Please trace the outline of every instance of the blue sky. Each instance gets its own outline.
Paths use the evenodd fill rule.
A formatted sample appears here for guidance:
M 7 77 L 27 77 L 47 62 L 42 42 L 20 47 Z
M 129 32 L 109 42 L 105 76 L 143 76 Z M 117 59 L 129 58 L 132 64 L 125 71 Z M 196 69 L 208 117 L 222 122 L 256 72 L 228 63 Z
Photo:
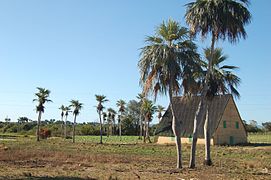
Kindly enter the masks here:
M 0 80 L 1 84 L 0 95 L 0 120 L 4 120 L 8 116 L 15 122 L 19 116 L 26 116 L 32 119 L 36 119 L 35 105 L 32 101 L 37 86 L 50 89 L 53 103 L 47 104 L 43 119 L 59 119 L 60 113 L 58 109 L 61 104 L 68 105 L 71 99 L 77 99 L 84 103 L 84 108 L 78 118 L 79 123 L 85 121 L 89 122 L 97 121 L 95 94 L 105 94 L 110 101 L 106 106 L 115 108 L 116 101 L 121 98 L 127 101 L 135 98 L 140 91 L 139 83 L 139 72 L 137 66 L 139 58 L 140 48 L 144 46 L 144 38 L 148 35 L 152 35 L 155 28 L 164 20 L 171 18 L 178 21 L 185 27 L 184 15 L 185 11 L 184 4 L 191 1 L 185 0 L 173 0 L 169 1 L 161 0 L 118 0 L 112 1 L 106 0 L 0 0 Z M 271 1 L 266 0 L 252 2 L 250 9 L 253 16 L 253 22 L 247 27 L 248 38 L 234 45 L 221 41 L 219 45 L 229 57 L 228 64 L 239 66 L 238 75 L 243 79 L 240 87 L 241 99 L 236 101 L 243 120 L 256 120 L 260 123 L 271 120 L 271 80 L 270 41 L 271 13 L 269 9 Z M 168 102 L 167 98 L 159 97 L 157 103 L 167 106 Z M 210 42 L 202 42 L 200 38 L 198 41 L 199 49 L 205 48 Z

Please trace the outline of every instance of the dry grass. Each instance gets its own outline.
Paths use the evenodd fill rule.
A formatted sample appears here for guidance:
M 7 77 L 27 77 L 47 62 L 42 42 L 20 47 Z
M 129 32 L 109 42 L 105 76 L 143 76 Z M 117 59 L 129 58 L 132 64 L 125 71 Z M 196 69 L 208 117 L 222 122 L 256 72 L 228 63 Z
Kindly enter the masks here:
M 73 144 L 68 141 L 64 141 L 61 139 L 50 139 L 36 143 L 33 138 L 18 138 L 17 141 L 7 141 L 0 144 L 0 179 L 82 179 L 193 179 L 270 179 L 271 175 L 271 146 L 253 147 L 254 146 L 238 147 L 212 147 L 212 155 L 214 163 L 213 167 L 207 167 L 202 165 L 204 154 L 204 147 L 200 145 L 198 149 L 197 168 L 193 170 L 187 168 L 188 164 L 190 145 L 183 145 L 183 159 L 184 168 L 181 170 L 175 170 L 175 146 L 171 146 L 150 144 L 107 144 L 101 145 L 93 143 L 77 143 Z

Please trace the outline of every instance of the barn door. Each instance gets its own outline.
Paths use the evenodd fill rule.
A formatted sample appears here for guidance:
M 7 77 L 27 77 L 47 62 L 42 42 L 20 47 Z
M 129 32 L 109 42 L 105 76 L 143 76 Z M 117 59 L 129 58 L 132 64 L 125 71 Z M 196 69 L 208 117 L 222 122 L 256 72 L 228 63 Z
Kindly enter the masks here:
M 231 135 L 229 141 L 230 139 L 230 145 L 234 145 L 234 137 L 232 136 Z

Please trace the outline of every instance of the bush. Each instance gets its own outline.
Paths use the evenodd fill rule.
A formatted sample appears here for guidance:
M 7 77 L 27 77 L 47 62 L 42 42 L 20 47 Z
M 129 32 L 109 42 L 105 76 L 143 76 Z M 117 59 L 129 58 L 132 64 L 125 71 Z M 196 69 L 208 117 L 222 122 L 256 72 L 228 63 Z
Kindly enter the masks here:
M 78 127 L 79 130 L 80 128 L 80 135 L 99 135 L 100 133 L 99 126 L 92 125 L 88 124 L 84 124 L 84 125 Z
M 45 129 L 40 129 L 40 137 L 43 139 L 48 139 L 46 138 L 51 137 L 51 130 Z

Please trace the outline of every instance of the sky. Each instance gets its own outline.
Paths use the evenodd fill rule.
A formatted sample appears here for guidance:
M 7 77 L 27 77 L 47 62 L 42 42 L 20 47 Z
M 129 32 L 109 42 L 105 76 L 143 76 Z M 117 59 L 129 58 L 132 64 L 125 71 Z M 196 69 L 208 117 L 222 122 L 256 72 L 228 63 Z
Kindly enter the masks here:
M 148 35 L 153 35 L 156 27 L 163 22 L 171 18 L 179 22 L 182 26 L 186 26 L 184 17 L 185 11 L 185 5 L 190 0 L 113 0 L 0 0 L 0 81 L 1 85 L 0 92 L 0 122 L 7 117 L 16 122 L 19 117 L 25 116 L 33 120 L 37 119 L 35 108 L 36 104 L 32 101 L 35 97 L 36 87 L 43 87 L 52 91 L 50 97 L 53 103 L 47 103 L 42 119 L 60 119 L 60 112 L 59 108 L 62 104 L 69 105 L 71 99 L 76 99 L 85 104 L 78 118 L 78 122 L 98 122 L 98 115 L 94 106 L 96 105 L 95 94 L 104 94 L 110 101 L 104 106 L 117 109 L 115 105 L 118 99 L 130 100 L 135 98 L 141 91 L 139 84 L 139 71 L 137 65 L 141 48 L 145 45 L 144 40 Z M 271 23 L 270 0 L 262 0 L 260 1 L 252 1 L 249 8 L 253 17 L 251 24 L 246 27 L 248 36 L 246 40 L 241 39 L 237 44 L 231 44 L 225 41 L 217 44 L 229 58 L 226 64 L 239 66 L 237 73 L 242 80 L 239 90 L 242 98 L 236 100 L 242 119 L 247 120 L 256 120 L 259 124 L 271 120 L 271 74 L 270 47 L 271 37 L 270 33 Z M 209 41 L 198 38 L 197 43 L 200 51 L 210 45 Z M 168 98 L 159 96 L 156 103 L 167 107 L 169 103 Z M 73 117 L 69 117 L 70 122 Z

